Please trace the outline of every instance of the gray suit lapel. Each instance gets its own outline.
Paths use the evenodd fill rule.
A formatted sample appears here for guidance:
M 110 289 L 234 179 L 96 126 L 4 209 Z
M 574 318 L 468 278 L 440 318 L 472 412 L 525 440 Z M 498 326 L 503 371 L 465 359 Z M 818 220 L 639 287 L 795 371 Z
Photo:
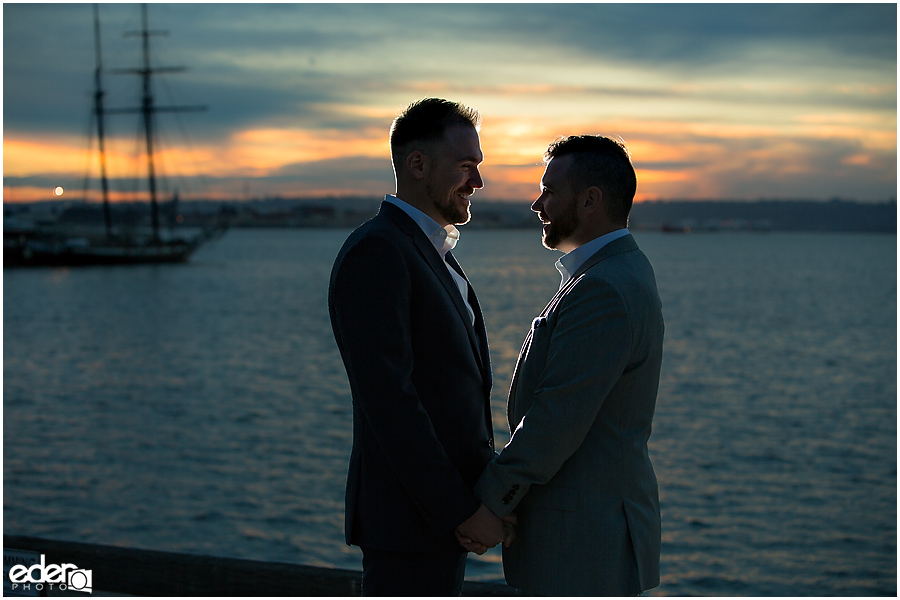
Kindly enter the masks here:
M 580 276 L 584 274 L 587 270 L 606 259 L 621 253 L 637 250 L 638 247 L 632 236 L 628 234 L 609 243 L 604 246 L 585 261 L 566 283 L 554 296 L 540 315 L 545 317 L 554 310 L 556 306 L 561 299 L 575 283 Z
M 596 264 L 612 256 L 626 252 L 637 250 L 639 248 L 630 233 L 609 243 L 604 246 L 593 255 L 585 261 L 583 265 L 579 268 L 568 283 L 575 279 Z
M 637 250 L 638 247 L 632 235 L 628 234 L 609 243 L 604 246 L 584 262 L 581 266 L 553 297 L 541 313 L 538 319 L 544 319 L 555 309 L 559 302 L 568 292 L 578 278 L 593 266 L 612 256 L 626 252 Z M 509 408 L 513 406 L 515 398 L 515 393 L 518 381 L 518 375 L 522 360 L 526 355 L 530 346 L 534 327 L 532 326 L 521 348 L 510 386 L 509 397 Z
M 507 417 L 511 430 L 514 422 L 514 416 L 516 392 L 521 365 L 530 347 L 533 333 L 533 326 L 528 333 L 518 356 L 516 366 L 515 366 L 508 394 L 507 413 Z

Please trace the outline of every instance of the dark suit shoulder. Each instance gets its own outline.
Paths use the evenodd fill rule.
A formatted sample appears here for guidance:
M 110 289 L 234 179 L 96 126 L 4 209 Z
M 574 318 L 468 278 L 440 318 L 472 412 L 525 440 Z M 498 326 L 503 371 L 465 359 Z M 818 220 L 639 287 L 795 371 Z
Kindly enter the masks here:
M 403 289 L 408 289 L 412 282 L 412 274 L 419 271 L 425 262 L 417 250 L 413 237 L 403 232 L 393 219 L 380 214 L 359 227 L 348 237 L 336 258 L 331 277 L 332 292 L 338 294 L 342 291 L 353 294 L 364 293 L 389 288 L 398 293 Z
M 336 259 L 334 267 L 334 276 L 342 272 L 354 278 L 362 276 L 368 278 L 380 273 L 383 277 L 390 273 L 406 271 L 404 266 L 409 255 L 409 243 L 402 240 L 402 234 L 385 227 L 375 224 L 369 227 L 361 226 L 346 240 Z
M 353 247 L 360 244 L 369 245 L 382 245 L 386 247 L 396 247 L 408 242 L 408 236 L 404 234 L 393 219 L 381 212 L 356 228 L 345 241 L 338 256 L 345 254 Z
M 354 230 L 345 242 L 344 247 L 348 247 L 368 238 L 381 239 L 389 244 L 401 245 L 410 243 L 418 227 L 413 220 L 400 209 L 385 201 L 377 214 Z

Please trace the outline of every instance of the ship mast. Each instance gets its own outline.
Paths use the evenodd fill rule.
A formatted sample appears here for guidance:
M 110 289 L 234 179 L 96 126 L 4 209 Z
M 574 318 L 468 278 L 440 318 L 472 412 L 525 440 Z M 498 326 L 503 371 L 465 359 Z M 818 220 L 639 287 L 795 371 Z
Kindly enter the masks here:
M 108 182 L 106 169 L 103 99 L 104 93 L 102 87 L 102 69 L 99 13 L 98 6 L 94 3 L 95 47 L 96 62 L 95 77 L 94 110 L 97 122 L 101 182 L 104 216 L 107 238 L 112 236 L 111 218 L 108 194 Z
M 148 28 L 147 5 L 142 3 L 142 31 L 126 32 L 126 36 L 138 36 L 142 37 L 143 63 L 142 68 L 119 70 L 114 72 L 137 74 L 141 76 L 142 84 L 142 100 L 141 107 L 107 110 L 108 113 L 140 113 L 142 117 L 147 159 L 148 185 L 151 207 L 153 234 L 153 242 L 159 242 L 159 215 L 157 199 L 156 180 L 154 160 L 154 114 L 161 112 L 175 112 L 198 111 L 206 110 L 206 106 L 155 106 L 153 98 L 151 80 L 153 73 L 170 72 L 183 72 L 185 67 L 151 67 L 150 58 L 150 45 L 149 40 L 152 35 L 168 35 L 167 31 L 152 31 Z

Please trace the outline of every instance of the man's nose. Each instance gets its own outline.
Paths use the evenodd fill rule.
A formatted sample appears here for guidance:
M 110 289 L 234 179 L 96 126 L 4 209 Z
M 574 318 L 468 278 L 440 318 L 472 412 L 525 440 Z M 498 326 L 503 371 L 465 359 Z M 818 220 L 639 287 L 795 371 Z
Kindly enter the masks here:
M 484 183 L 479 170 L 476 168 L 473 175 L 469 181 L 472 186 L 477 189 L 480 189 L 484 187 Z
M 541 212 L 543 206 L 541 197 L 538 197 L 533 203 L 531 206 L 531 210 L 537 213 Z

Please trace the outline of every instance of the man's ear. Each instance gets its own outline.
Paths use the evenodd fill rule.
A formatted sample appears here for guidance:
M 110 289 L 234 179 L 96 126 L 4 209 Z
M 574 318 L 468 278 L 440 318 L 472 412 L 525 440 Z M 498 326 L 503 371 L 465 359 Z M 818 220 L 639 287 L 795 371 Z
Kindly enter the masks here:
M 406 164 L 409 171 L 414 178 L 419 179 L 423 178 L 427 169 L 428 161 L 428 157 L 420 151 L 416 150 L 407 155 Z
M 603 192 L 596 186 L 590 186 L 585 192 L 583 196 L 583 206 L 586 214 L 590 214 L 598 210 L 603 210 Z

